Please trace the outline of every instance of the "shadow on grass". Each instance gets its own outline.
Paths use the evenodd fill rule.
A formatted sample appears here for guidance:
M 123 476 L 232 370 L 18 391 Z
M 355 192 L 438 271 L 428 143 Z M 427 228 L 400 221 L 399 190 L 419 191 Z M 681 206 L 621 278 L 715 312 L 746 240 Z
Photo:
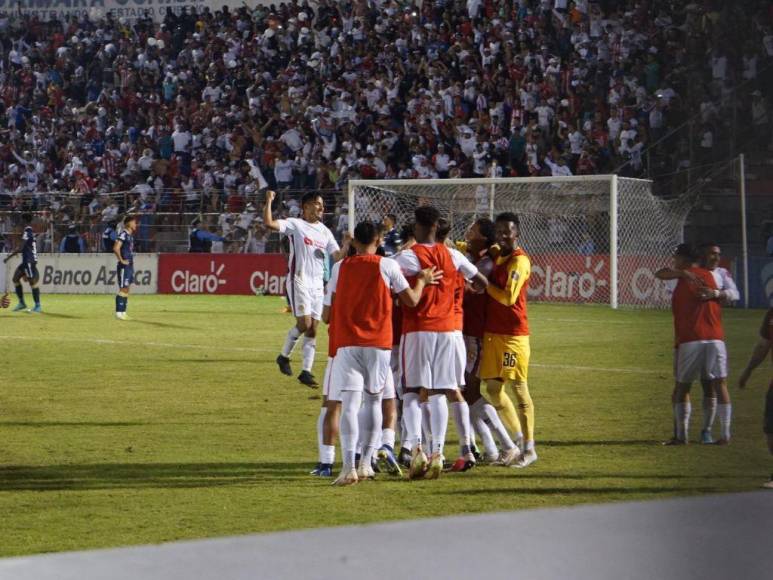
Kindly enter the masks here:
M 718 487 L 696 486 L 677 487 L 673 486 L 666 487 L 662 486 L 654 487 L 639 486 L 633 487 L 616 487 L 612 486 L 596 487 L 550 487 L 528 488 L 495 488 L 458 490 L 442 492 L 447 495 L 481 496 L 506 494 L 543 495 L 547 496 L 558 495 L 570 495 L 574 496 L 589 495 L 618 495 L 623 496 L 627 495 L 695 493 L 715 493 L 727 490 Z
M 254 422 L 205 421 L 145 421 L 141 422 L 125 421 L 9 421 L 0 421 L 0 428 L 5 427 L 23 427 L 38 428 L 61 427 L 73 427 L 77 428 L 86 427 L 107 427 L 109 428 L 130 427 L 165 426 L 169 425 L 180 426 L 200 426 L 204 427 L 223 426 L 255 426 Z
M 59 313 L 54 313 L 45 311 L 41 313 L 44 317 L 58 318 L 63 319 L 83 319 L 83 317 L 79 316 L 65 314 Z
M 606 446 L 651 445 L 661 445 L 663 441 L 655 440 L 634 440 L 559 440 L 539 441 L 539 445 L 544 446 L 566 447 L 579 446 Z
M 162 328 L 180 329 L 187 330 L 196 330 L 196 327 L 190 326 L 180 325 L 155 321 L 141 320 L 134 318 L 131 321 L 131 322 Z
M 242 316 L 246 314 L 253 314 L 253 312 L 248 310 L 235 310 L 231 309 L 225 310 L 215 310 L 217 311 L 203 309 L 199 310 L 194 309 L 184 310 L 176 310 L 162 309 L 155 311 L 166 314 L 198 314 L 210 316 L 214 314 L 218 316 L 228 315 L 237 316 Z
M 246 363 L 253 364 L 258 362 L 254 359 L 220 358 L 204 358 L 200 359 L 192 358 L 187 359 L 159 359 L 159 362 L 173 363 L 192 363 L 196 364 L 201 363 Z
M 182 464 L 166 463 L 107 463 L 103 464 L 35 466 L 10 466 L 0 467 L 0 492 L 31 491 L 43 491 L 173 488 L 209 488 L 257 484 L 271 482 L 279 483 L 299 479 L 309 479 L 310 463 L 186 463 Z
M 118 421 L 114 422 L 104 421 L 0 421 L 0 427 L 28 427 L 37 428 L 60 427 L 124 427 L 147 426 L 148 422 L 140 422 Z

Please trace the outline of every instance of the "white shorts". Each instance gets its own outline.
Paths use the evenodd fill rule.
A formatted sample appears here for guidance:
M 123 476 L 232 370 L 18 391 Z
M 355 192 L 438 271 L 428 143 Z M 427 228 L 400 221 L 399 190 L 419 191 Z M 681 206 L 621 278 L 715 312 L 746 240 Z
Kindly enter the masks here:
M 330 401 L 341 401 L 340 390 L 333 391 L 331 388 L 331 382 L 330 380 L 334 357 L 328 357 L 323 380 L 323 396 Z
M 460 384 L 458 374 L 464 370 L 464 358 L 459 360 L 460 351 L 459 346 L 461 334 L 454 332 L 427 332 L 422 331 L 405 334 L 401 340 L 401 378 L 404 388 L 414 388 L 423 387 L 427 389 L 457 389 Z
M 386 386 L 390 372 L 390 351 L 378 348 L 350 346 L 338 349 L 332 365 L 330 378 L 331 388 L 340 391 L 366 391 L 372 394 L 377 394 L 383 392 Z M 394 392 L 394 384 L 391 391 Z
M 464 337 L 461 331 L 454 331 L 455 343 L 455 363 L 454 367 L 457 384 L 458 387 L 463 389 L 466 383 L 465 380 L 465 373 L 467 360 L 466 347 Z
M 398 345 L 392 348 L 390 359 L 390 367 L 393 378 L 393 386 L 394 386 L 397 398 L 402 399 L 403 391 L 402 377 L 400 367 L 400 346 Z
M 390 400 L 396 398 L 396 391 L 393 373 L 389 370 L 386 374 L 386 380 L 382 395 L 382 400 Z
M 479 371 L 482 351 L 482 338 L 464 335 L 464 340 L 466 351 L 466 367 L 465 372 L 470 375 L 477 376 Z
M 712 380 L 726 378 L 728 374 L 727 369 L 727 354 L 725 342 L 717 340 L 697 341 L 680 344 L 675 351 L 675 366 L 674 371 L 676 381 L 680 383 L 691 383 L 697 380 Z
M 315 320 L 321 320 L 324 297 L 324 290 L 322 287 L 314 288 L 310 288 L 305 285 L 294 282 L 289 282 L 287 286 L 287 293 L 293 313 L 295 317 L 309 316 Z

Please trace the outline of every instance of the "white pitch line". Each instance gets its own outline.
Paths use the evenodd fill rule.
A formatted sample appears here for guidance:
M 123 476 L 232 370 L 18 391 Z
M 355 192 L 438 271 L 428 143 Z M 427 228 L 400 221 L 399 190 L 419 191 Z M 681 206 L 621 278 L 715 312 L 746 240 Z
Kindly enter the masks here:
M 625 368 L 580 366 L 572 365 L 550 364 L 545 364 L 531 363 L 530 361 L 529 366 L 537 368 L 558 369 L 585 371 L 595 371 L 619 373 L 646 374 L 660 374 L 663 372 L 668 372 L 668 368 L 663 371 L 651 369 L 635 368 L 636 367 Z
M 276 353 L 276 348 L 269 349 L 242 347 L 155 342 L 129 342 L 122 340 L 62 337 L 40 337 L 9 335 L 0 335 L 0 340 L 45 341 L 80 343 L 103 345 L 128 345 L 138 347 L 146 346 L 168 348 L 173 348 L 189 350 L 204 349 L 209 351 L 214 350 L 233 352 L 258 353 Z M 646 374 L 659 374 L 664 371 L 631 367 L 625 368 L 581 366 L 571 365 L 530 363 L 531 367 L 538 368 L 619 373 Z

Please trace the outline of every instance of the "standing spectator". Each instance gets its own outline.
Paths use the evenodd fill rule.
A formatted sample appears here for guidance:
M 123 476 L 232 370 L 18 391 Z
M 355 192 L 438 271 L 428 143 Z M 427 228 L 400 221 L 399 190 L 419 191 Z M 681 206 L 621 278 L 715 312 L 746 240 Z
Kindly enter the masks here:
M 274 166 L 274 175 L 276 182 L 277 189 L 291 189 L 293 182 L 293 168 L 294 164 L 292 160 L 289 160 L 285 152 L 283 151 L 276 160 Z
M 385 229 L 384 240 L 383 245 L 385 256 L 390 257 L 396 254 L 399 250 L 402 244 L 400 233 L 397 227 L 397 216 L 391 213 L 385 216 L 383 220 L 383 225 Z
M 80 234 L 76 225 L 72 224 L 68 228 L 68 233 L 60 240 L 59 251 L 61 253 L 86 253 L 86 245 L 84 239 Z
M 210 232 L 204 228 L 200 219 L 196 218 L 192 223 L 192 229 L 189 238 L 189 253 L 210 253 L 212 249 L 212 243 L 216 241 L 219 242 L 225 242 L 224 238 Z

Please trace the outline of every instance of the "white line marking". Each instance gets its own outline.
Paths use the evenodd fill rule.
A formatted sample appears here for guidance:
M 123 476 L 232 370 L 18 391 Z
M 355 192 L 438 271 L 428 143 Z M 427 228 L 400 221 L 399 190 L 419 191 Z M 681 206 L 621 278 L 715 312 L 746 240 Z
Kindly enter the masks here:
M 212 344 L 202 345 L 178 343 L 152 342 L 130 342 L 122 340 L 85 338 L 55 337 L 50 336 L 44 337 L 21 336 L 15 335 L 0 335 L 0 340 L 43 341 L 96 344 L 101 345 L 129 345 L 135 347 L 141 347 L 145 346 L 191 350 L 213 350 L 250 353 L 273 353 L 277 352 L 275 348 L 270 349 L 226 346 L 219 346 Z M 652 369 L 634 368 L 597 367 L 555 364 L 544 364 L 530 363 L 531 367 L 538 368 L 619 373 L 648 374 L 658 374 L 669 371 L 667 368 L 662 371 Z
M 545 364 L 529 363 L 529 367 L 553 369 L 561 369 L 583 371 L 594 371 L 618 373 L 647 374 L 660 374 L 663 372 L 668 372 L 668 368 L 662 371 L 651 369 L 636 368 L 634 367 L 626 368 L 604 367 L 579 366 L 573 365 L 551 364 Z

